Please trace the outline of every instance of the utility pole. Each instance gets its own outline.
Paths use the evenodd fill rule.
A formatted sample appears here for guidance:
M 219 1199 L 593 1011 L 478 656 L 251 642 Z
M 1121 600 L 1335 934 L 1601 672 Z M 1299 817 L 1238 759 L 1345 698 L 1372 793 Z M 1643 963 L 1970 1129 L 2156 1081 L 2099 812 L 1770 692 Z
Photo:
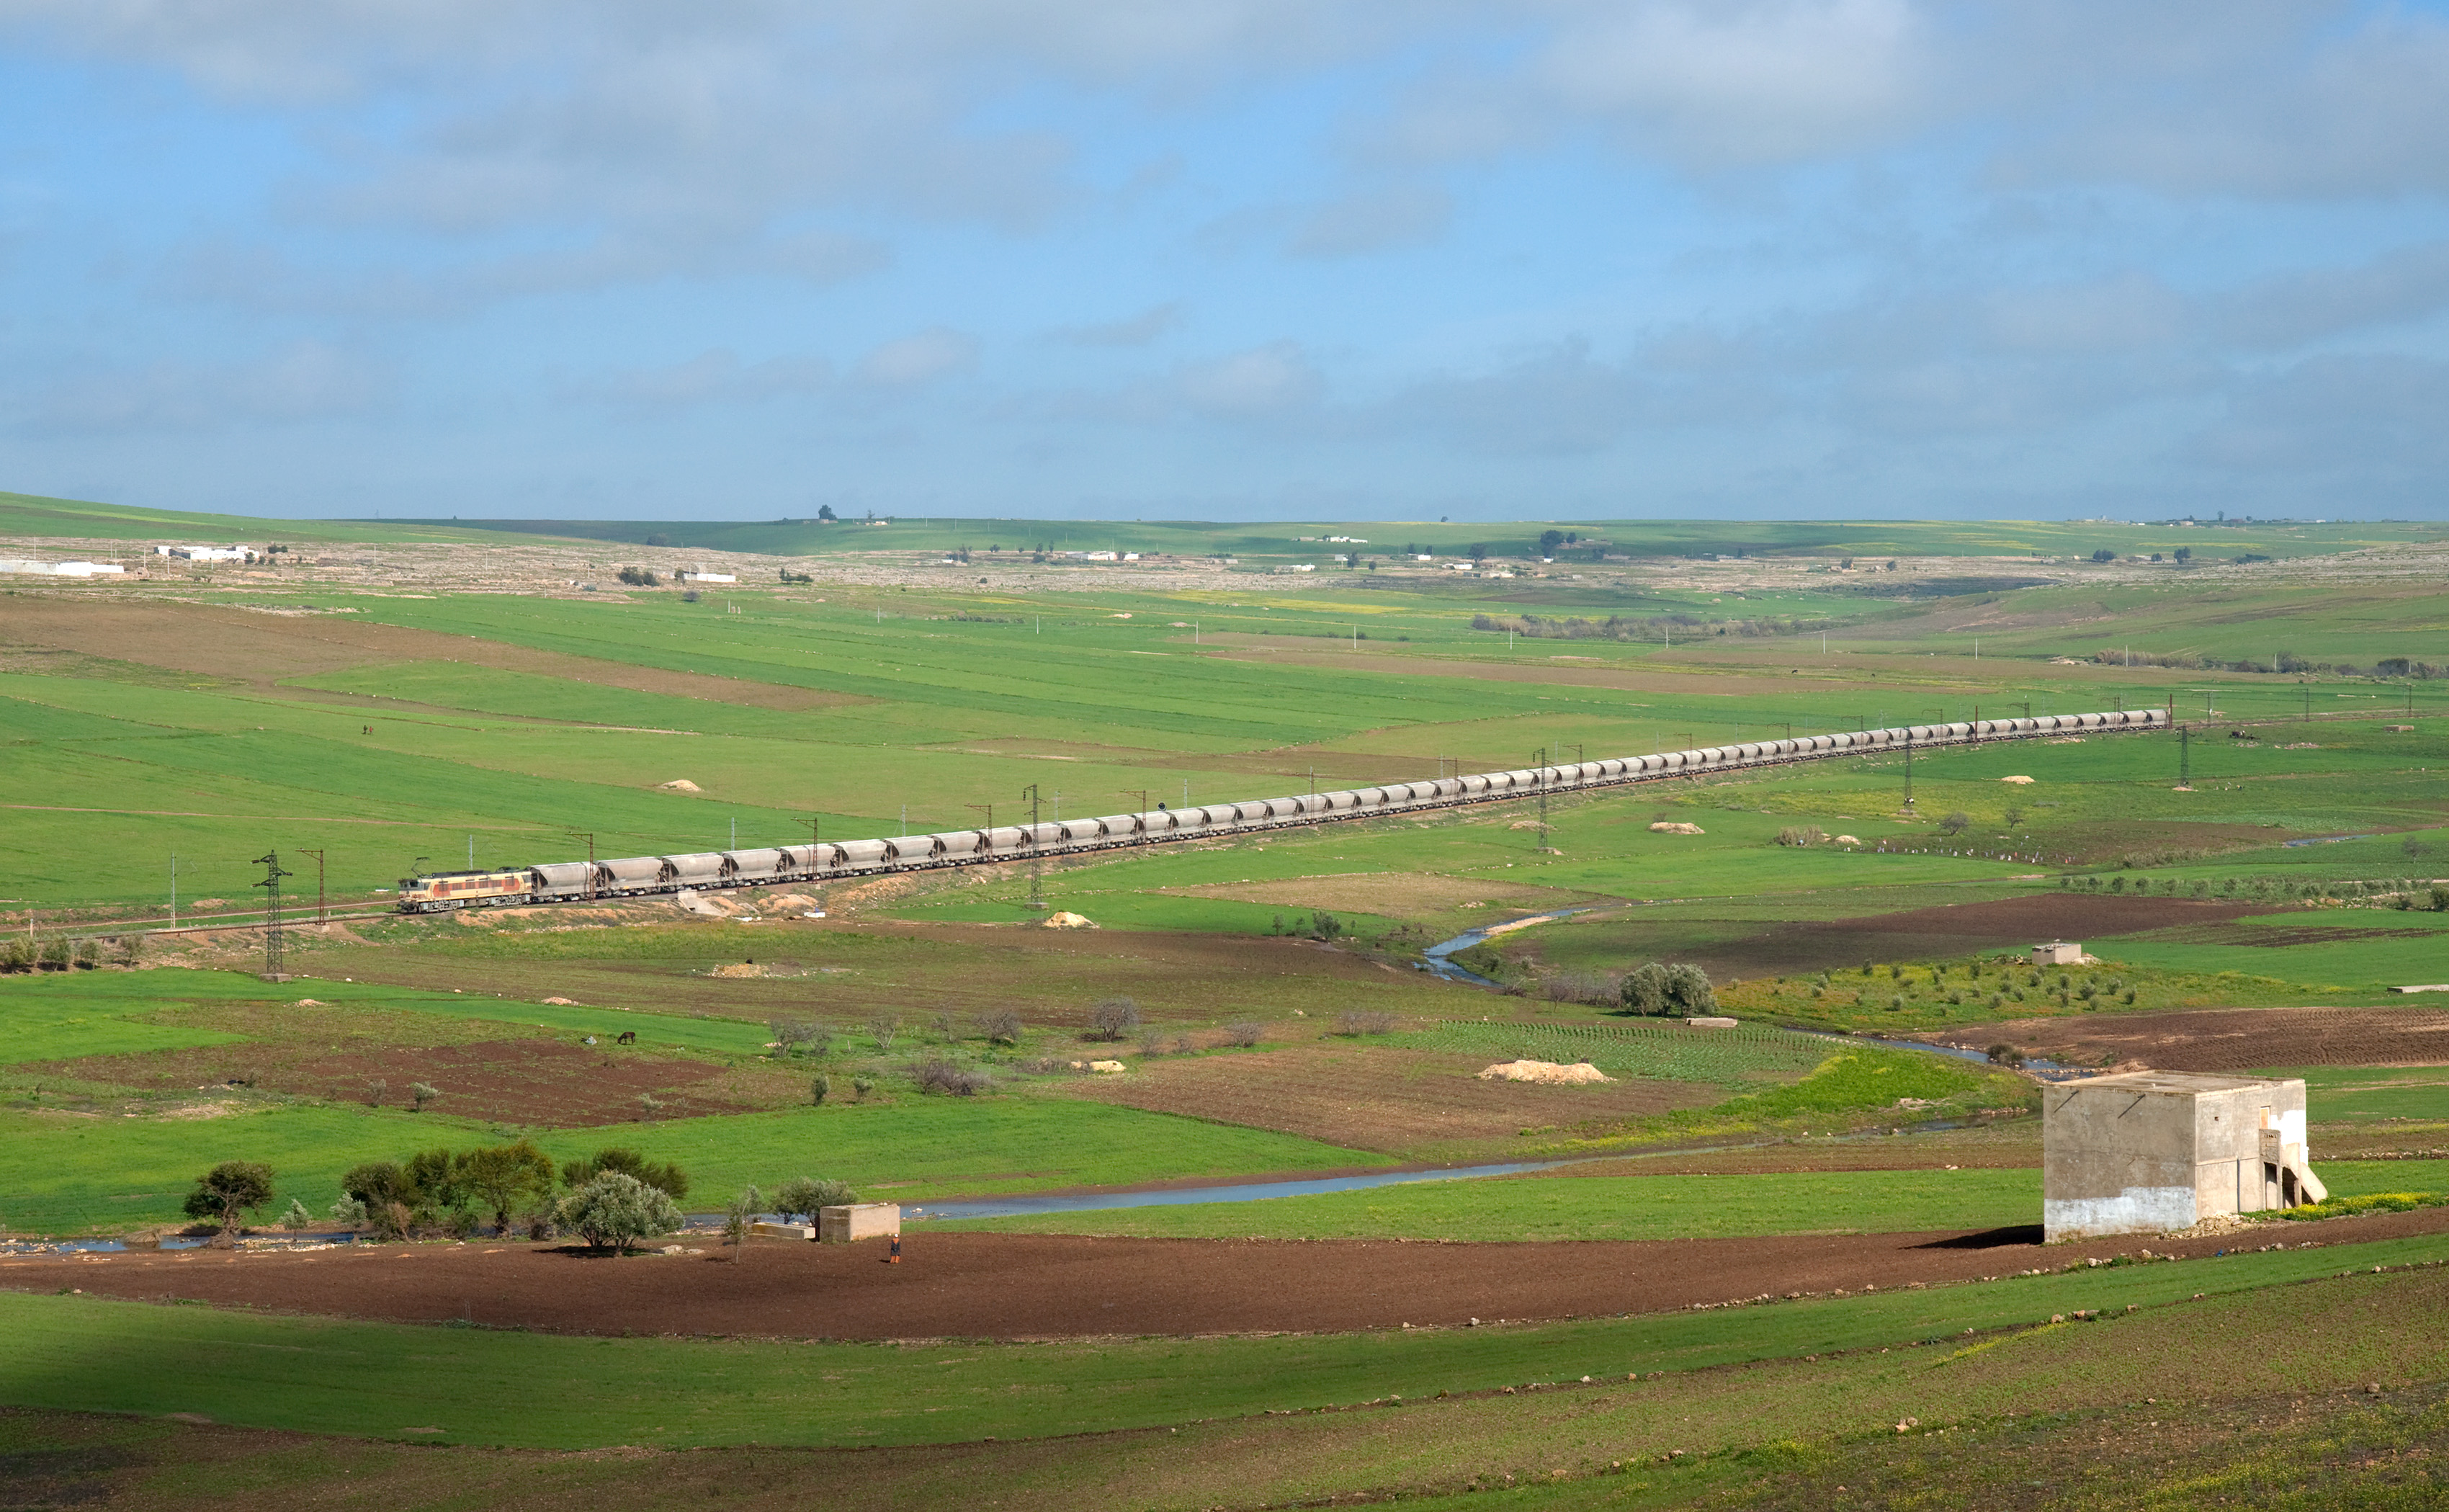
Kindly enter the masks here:
M 1905 731 L 1904 751 L 1904 795 L 1903 805 L 1906 810 L 1910 810 L 1915 806 L 1912 791 L 1912 773 L 1913 741 L 1909 726 Z
M 174 930 L 177 928 L 177 858 L 174 851 L 170 857 L 169 903 L 169 927 Z
M 1039 850 L 1040 797 L 1038 785 L 1031 784 L 1021 791 L 1031 804 L 1030 843 L 1032 849 L 1030 863 L 1030 896 L 1026 906 L 1032 911 L 1043 911 L 1046 907 L 1042 887 L 1043 868 L 1042 854 Z
M 2189 750 L 2190 727 L 2182 725 L 2179 728 L 2181 743 L 2180 788 L 2190 788 L 2190 772 Z
M 588 848 L 588 864 L 586 878 L 585 898 L 591 902 L 597 896 L 597 875 L 594 863 L 595 858 L 595 836 L 593 832 L 583 832 L 572 830 L 569 834 L 574 839 L 584 839 Z
M 985 828 L 991 832 L 993 828 L 993 803 L 982 804 L 972 804 L 963 805 L 974 811 L 980 811 L 985 815 L 986 823 Z
M 307 849 L 300 846 L 300 853 L 314 857 L 318 863 L 318 894 L 316 922 L 319 925 L 328 921 L 325 884 L 325 852 L 321 849 Z
M 280 881 L 290 874 L 280 866 L 276 850 L 256 861 L 266 867 L 265 880 L 256 885 L 268 891 L 265 914 L 265 979 L 279 981 L 287 979 L 283 969 L 284 956 L 280 909 Z

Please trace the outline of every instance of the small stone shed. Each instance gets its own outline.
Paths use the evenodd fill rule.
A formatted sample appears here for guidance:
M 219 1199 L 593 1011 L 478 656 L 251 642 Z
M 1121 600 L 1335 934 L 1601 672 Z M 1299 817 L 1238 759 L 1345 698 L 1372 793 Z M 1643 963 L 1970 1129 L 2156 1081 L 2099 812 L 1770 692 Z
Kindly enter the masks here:
M 2053 941 L 2032 945 L 2031 950 L 2031 964 L 2035 967 L 2083 963 L 2085 952 L 2080 942 Z
M 896 1203 L 864 1203 L 821 1208 L 818 1213 L 817 1239 L 825 1243 L 847 1243 L 876 1237 L 897 1237 L 900 1231 L 901 1208 Z
M 2321 1201 L 2327 1192 L 2310 1170 L 2305 1145 L 2305 1083 L 2302 1080 L 2146 1070 L 2044 1087 L 2044 1226 L 2046 1241 L 2184 1230 L 2214 1214 L 2265 1211 Z

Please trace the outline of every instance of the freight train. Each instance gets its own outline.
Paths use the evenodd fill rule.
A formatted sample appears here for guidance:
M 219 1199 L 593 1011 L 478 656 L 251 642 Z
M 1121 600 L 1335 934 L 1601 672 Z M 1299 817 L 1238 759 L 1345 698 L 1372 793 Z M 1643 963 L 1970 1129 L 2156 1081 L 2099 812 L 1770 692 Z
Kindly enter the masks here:
M 1062 856 L 1533 797 L 1856 754 L 1977 745 L 1996 741 L 2169 727 L 2166 710 L 2143 709 L 1906 727 L 1809 736 L 1241 802 L 883 839 L 820 842 L 750 849 L 538 864 L 520 868 L 439 873 L 401 879 L 396 907 L 408 913 L 604 900 L 737 887 L 823 882 L 834 879 Z

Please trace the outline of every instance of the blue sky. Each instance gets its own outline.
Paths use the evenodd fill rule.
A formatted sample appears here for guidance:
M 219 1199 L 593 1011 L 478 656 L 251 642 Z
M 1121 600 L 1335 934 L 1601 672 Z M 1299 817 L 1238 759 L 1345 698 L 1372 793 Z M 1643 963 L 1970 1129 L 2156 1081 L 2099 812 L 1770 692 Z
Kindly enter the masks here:
M 900 0 L 891 7 L 782 0 L 0 0 L 0 488 L 141 504 L 270 514 L 772 518 L 835 508 L 933 514 L 1251 518 L 1698 516 L 2449 516 L 2449 16 L 2440 8 L 2299 2 L 1944 4 L 1899 0 Z

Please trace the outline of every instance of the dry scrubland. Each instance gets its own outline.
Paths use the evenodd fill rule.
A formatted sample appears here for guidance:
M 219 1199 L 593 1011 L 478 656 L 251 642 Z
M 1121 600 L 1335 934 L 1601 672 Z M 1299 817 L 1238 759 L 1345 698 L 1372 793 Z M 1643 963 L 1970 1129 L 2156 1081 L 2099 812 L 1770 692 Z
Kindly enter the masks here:
M 418 1224 L 473 1238 L 337 1251 L 3 1259 L 0 1455 L 27 1504 L 171 1502 L 242 1471 L 259 1502 L 631 1504 L 729 1493 L 842 1501 L 1205 1506 L 1454 1497 L 1570 1506 L 2421 1504 L 2446 1448 L 2435 1333 L 2449 1173 L 2449 1018 L 2391 986 L 2449 980 L 2449 915 L 2433 908 L 2449 724 L 2437 713 L 2441 546 L 2421 530 L 1591 526 L 1539 564 L 1535 529 L 1036 525 L 988 522 L 605 528 L 578 539 L 419 522 L 268 528 L 0 500 L 10 553 L 109 559 L 150 538 L 283 540 L 280 568 L 147 568 L 127 584 L 0 581 L 7 934 L 31 967 L 0 978 L 0 1224 L 23 1234 L 163 1231 L 207 1164 L 256 1158 L 320 1226 L 350 1166 L 530 1139 L 556 1164 L 620 1144 L 686 1171 L 692 1212 L 804 1173 L 907 1203 L 1530 1159 L 1582 1160 L 1540 1174 L 1260 1200 L 913 1225 L 907 1264 L 697 1236 L 627 1260 L 487 1235 L 472 1206 L 434 1198 Z M 1042 929 L 1023 874 L 993 868 L 723 899 L 712 919 L 653 903 L 401 921 L 379 890 L 413 867 L 658 852 L 970 825 L 1029 786 L 1070 815 L 1686 745 L 2011 708 L 2173 706 L 2194 733 L 2005 746 L 1916 760 L 1856 759 L 1554 803 L 1504 805 L 1062 863 L 1044 896 L 1096 928 Z M 2344 1214 L 2152 1246 L 2037 1247 L 2034 1086 L 2011 1067 L 1824 1038 L 1859 1031 L 2081 1064 L 2289 1070 L 2312 1081 L 2313 1148 Z M 276 846 L 311 895 L 318 849 L 335 921 L 291 933 L 291 983 L 260 982 L 247 860 Z M 1616 980 L 1649 959 L 1700 964 L 1739 1031 L 1625 1017 Z M 1456 954 L 1495 986 L 1436 979 L 1419 950 L 1465 930 L 1572 909 Z M 1596 1066 L 1592 1086 L 1483 1082 L 1478 1068 L 1521 1057 Z M 2040 936 L 2084 940 L 2098 964 L 2034 974 L 2016 953 Z M 704 567 L 738 587 L 622 587 L 615 569 Z M 1391 561 L 1403 534 L 1445 557 L 1488 545 L 1486 574 Z M 1339 569 L 1303 536 L 1367 534 L 1377 568 Z M 1143 563 L 1092 564 L 1032 551 L 1140 550 Z

